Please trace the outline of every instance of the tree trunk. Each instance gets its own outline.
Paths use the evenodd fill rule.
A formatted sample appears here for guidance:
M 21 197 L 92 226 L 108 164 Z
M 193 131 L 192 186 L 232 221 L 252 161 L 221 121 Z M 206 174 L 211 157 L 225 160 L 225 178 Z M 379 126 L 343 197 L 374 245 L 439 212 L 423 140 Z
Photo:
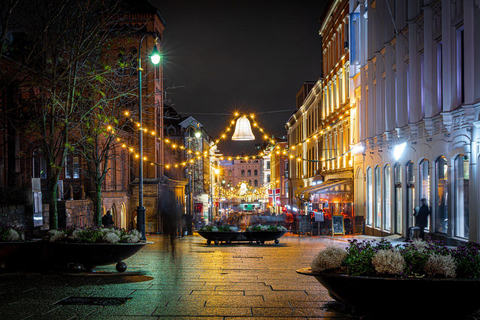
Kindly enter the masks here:
M 52 182 L 51 180 L 49 185 L 50 189 L 50 193 L 49 210 L 49 225 L 50 229 L 58 229 L 58 210 L 57 203 L 58 185 L 56 179 L 54 184 L 53 180 Z
M 102 226 L 102 187 L 101 183 L 95 183 L 96 188 L 95 193 L 95 208 L 94 221 L 94 225 L 100 227 Z

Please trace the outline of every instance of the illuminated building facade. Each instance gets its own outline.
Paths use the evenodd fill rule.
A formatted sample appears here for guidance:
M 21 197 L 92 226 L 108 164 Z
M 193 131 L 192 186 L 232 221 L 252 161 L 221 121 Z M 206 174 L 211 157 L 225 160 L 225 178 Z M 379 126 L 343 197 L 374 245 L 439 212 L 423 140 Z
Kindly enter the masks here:
M 379 235 L 398 234 L 405 235 L 408 227 L 414 225 L 413 213 L 422 198 L 427 199 L 431 212 L 427 235 L 452 241 L 479 241 L 478 196 L 479 115 L 480 87 L 478 78 L 480 46 L 479 36 L 480 10 L 478 2 L 474 1 L 350 1 L 350 69 L 359 121 L 354 129 L 355 158 L 354 162 L 356 211 L 365 211 L 365 233 Z

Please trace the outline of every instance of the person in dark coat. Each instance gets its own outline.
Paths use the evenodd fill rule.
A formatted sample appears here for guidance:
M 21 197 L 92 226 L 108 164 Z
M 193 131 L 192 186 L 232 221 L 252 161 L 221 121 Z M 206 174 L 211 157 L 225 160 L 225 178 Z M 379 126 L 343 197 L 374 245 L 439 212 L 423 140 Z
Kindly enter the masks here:
M 422 197 L 421 202 L 422 204 L 419 210 L 416 215 L 416 226 L 419 227 L 419 237 L 424 240 L 424 230 L 428 225 L 428 216 L 429 216 L 431 212 L 429 207 L 427 203 L 427 199 Z
M 429 216 L 431 212 L 429 207 L 427 203 L 427 199 L 422 197 L 421 202 L 421 207 L 417 208 L 415 208 L 415 212 L 414 215 L 416 219 L 415 227 L 410 227 L 407 232 L 407 237 L 405 241 L 409 241 L 412 240 L 415 229 L 419 231 L 419 236 L 422 240 L 426 240 L 424 238 L 424 230 L 428 225 L 428 216 Z
M 113 221 L 113 217 L 110 211 L 106 211 L 108 212 L 102 217 L 102 222 L 103 226 L 107 228 L 112 227 L 114 222 Z

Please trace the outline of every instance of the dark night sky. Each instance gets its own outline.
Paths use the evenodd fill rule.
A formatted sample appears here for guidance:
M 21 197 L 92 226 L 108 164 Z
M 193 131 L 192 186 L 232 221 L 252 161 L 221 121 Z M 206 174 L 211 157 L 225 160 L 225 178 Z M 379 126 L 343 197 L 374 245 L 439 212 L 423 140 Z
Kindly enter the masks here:
M 165 84 L 177 87 L 169 96 L 176 110 L 185 116 L 192 115 L 202 123 L 210 136 L 215 139 L 224 131 L 231 116 L 234 110 L 258 113 L 259 122 L 266 132 L 280 136 L 287 135 L 284 125 L 295 109 L 295 95 L 304 81 L 316 81 L 320 75 L 321 44 L 318 32 L 320 26 L 319 19 L 327 1 L 308 1 L 296 0 L 286 1 L 259 0 L 197 1 L 175 0 L 150 0 L 157 7 L 167 24 L 164 34 L 164 60 Z M 252 155 L 252 143 L 230 142 L 219 146 L 222 153 L 235 154 L 243 150 Z M 273 112 L 277 110 L 291 110 L 287 112 Z M 207 115 L 198 113 L 213 113 L 216 115 Z M 254 131 L 257 137 L 259 131 Z

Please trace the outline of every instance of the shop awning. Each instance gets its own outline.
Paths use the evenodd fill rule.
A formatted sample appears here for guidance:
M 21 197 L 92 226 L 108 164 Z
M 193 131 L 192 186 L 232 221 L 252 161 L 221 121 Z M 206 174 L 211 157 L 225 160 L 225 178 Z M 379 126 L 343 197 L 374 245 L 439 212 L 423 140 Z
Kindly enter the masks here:
M 353 179 L 330 179 L 321 184 L 316 185 L 303 188 L 298 188 L 295 193 L 297 198 L 301 198 L 308 199 L 311 194 L 323 194 L 332 193 L 336 194 L 347 193 L 352 193 Z

